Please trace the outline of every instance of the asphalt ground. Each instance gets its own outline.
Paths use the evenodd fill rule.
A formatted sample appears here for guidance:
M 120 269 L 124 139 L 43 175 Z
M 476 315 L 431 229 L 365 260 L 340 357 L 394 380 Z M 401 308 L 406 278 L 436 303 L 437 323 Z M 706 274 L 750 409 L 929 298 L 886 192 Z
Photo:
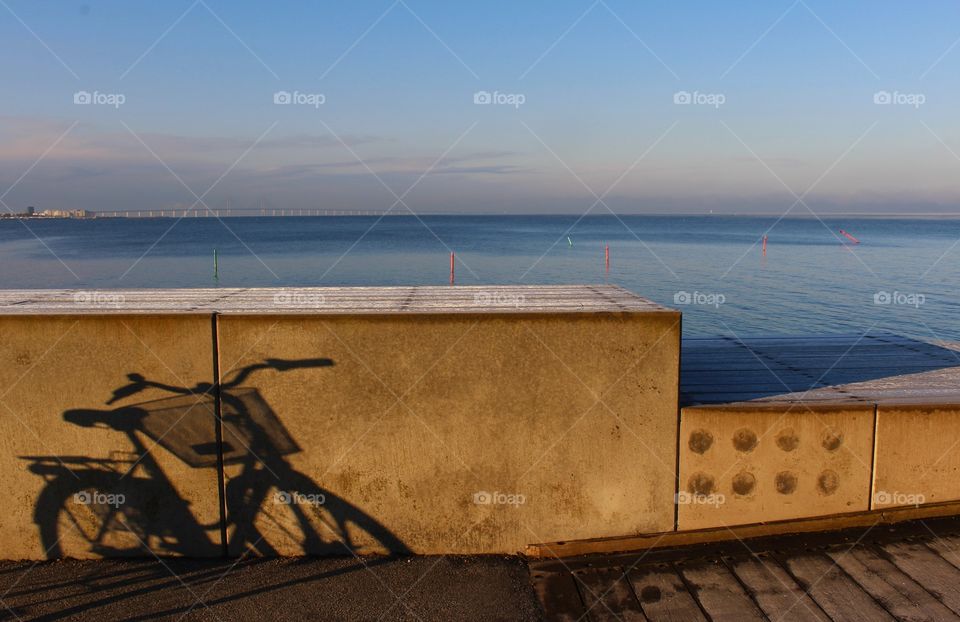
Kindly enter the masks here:
M 118 560 L 67 560 L 43 562 L 0 562 L 0 616 L 4 619 L 43 620 L 371 620 L 540 620 L 542 615 L 524 560 L 514 557 L 482 556 L 400 557 L 394 558 L 308 558 L 220 560 L 150 559 Z

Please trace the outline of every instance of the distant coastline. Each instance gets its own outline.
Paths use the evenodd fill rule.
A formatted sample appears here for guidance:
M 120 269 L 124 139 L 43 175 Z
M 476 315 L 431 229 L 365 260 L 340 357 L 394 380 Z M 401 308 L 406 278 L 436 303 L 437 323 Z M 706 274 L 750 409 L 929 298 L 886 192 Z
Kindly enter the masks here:
M 546 213 L 513 213 L 509 214 L 480 212 L 438 212 L 418 211 L 415 215 L 405 211 L 343 210 L 301 210 L 297 209 L 269 210 L 265 213 L 253 210 L 167 210 L 138 210 L 97 212 L 88 210 L 47 210 L 31 213 L 0 213 L 0 220 L 26 219 L 31 220 L 72 219 L 80 220 L 103 219 L 168 219 L 199 218 L 246 218 L 333 217 L 343 218 L 402 217 L 535 218 L 539 217 L 564 218 L 650 217 L 657 218 L 731 218 L 792 220 L 845 219 L 880 220 L 960 220 L 960 211 L 953 213 L 940 213 L 936 212 L 914 213 L 894 212 L 882 213 L 842 212 L 822 212 L 814 214 L 747 213 L 663 212 L 634 212 L 600 213 L 584 215 L 558 212 Z
M 27 212 L 19 213 L 0 213 L 0 218 L 13 219 L 29 219 L 33 220 L 54 219 L 89 219 L 97 217 L 97 213 L 92 211 L 79 209 L 77 210 L 45 210 L 37 212 L 31 206 Z

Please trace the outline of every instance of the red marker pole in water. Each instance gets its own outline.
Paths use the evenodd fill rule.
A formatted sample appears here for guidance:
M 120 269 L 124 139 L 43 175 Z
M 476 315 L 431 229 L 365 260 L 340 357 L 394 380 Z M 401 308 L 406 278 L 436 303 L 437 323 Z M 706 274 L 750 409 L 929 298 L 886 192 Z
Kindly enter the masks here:
M 609 245 L 605 245 L 605 268 L 608 273 L 610 270 L 610 252 Z
M 839 229 L 840 233 L 850 240 L 855 244 L 859 244 L 860 242 L 858 239 L 849 233 L 842 229 Z
M 455 253 L 451 250 L 450 257 L 450 284 L 453 285 L 455 280 Z
M 764 257 L 766 255 L 767 245 L 767 237 L 765 234 L 762 239 L 762 253 Z

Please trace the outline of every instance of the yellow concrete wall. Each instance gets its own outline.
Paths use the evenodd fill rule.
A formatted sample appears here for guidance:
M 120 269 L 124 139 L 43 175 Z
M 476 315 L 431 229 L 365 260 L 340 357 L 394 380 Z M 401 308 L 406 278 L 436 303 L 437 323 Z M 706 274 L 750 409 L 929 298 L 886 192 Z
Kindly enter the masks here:
M 513 553 L 529 543 L 672 530 L 677 417 L 679 314 L 652 314 L 327 317 L 221 317 L 219 321 L 220 366 L 223 382 L 230 382 L 232 371 L 272 359 L 330 359 L 333 365 L 256 373 L 239 386 L 256 391 L 256 428 L 272 427 L 273 441 L 250 441 L 252 432 L 229 432 L 253 414 L 229 415 L 225 443 L 256 446 L 262 460 L 244 464 L 241 451 L 226 469 L 231 550 L 272 554 L 335 553 L 407 550 L 419 553 Z M 301 450 L 289 453 L 277 448 L 293 442 Z
M 960 500 L 960 405 L 873 404 L 743 405 L 684 408 L 677 428 L 679 316 L 674 314 L 580 314 L 536 315 L 220 316 L 216 335 L 224 393 L 225 491 L 231 552 L 264 554 L 431 553 L 513 553 L 532 543 L 661 532 L 673 529 L 690 530 Z M 0 316 L 0 491 L 9 502 L 0 518 L 1 558 L 89 557 L 145 554 L 209 556 L 221 554 L 213 398 L 149 388 L 106 404 L 134 373 L 168 386 L 186 388 L 213 382 L 213 318 L 204 315 L 132 316 Z M 115 507 L 103 496 L 90 505 L 76 494 L 125 495 Z M 678 432 L 680 495 L 675 494 Z M 128 433 L 149 451 L 137 455 Z
M 849 405 L 839 406 L 778 404 L 684 408 L 681 412 L 678 529 L 685 530 L 728 526 L 868 510 L 870 484 L 874 412 L 873 405 Z
M 219 555 L 219 531 L 204 532 L 197 524 L 216 524 L 219 514 L 215 468 L 192 468 L 138 431 L 172 485 L 164 487 L 159 476 L 145 473 L 146 460 L 133 467 L 138 457 L 123 430 L 78 425 L 95 417 L 105 422 L 135 421 L 142 411 L 123 408 L 171 395 L 153 388 L 106 406 L 114 390 L 128 383 L 127 374 L 138 373 L 156 381 L 180 386 L 212 381 L 211 322 L 209 316 L 125 317 L 32 317 L 0 317 L 0 495 L 4 500 L 4 511 L 0 513 L 0 556 L 6 559 L 41 558 L 60 555 L 82 557 L 148 554 L 143 543 L 159 555 Z M 197 445 L 215 440 L 212 410 L 202 405 L 188 413 L 185 407 L 156 413 L 149 423 L 157 437 Z M 102 538 L 95 537 L 98 526 L 108 525 Z M 43 456 L 46 460 L 30 460 L 23 456 Z
M 873 489 L 873 504 L 875 509 L 960 500 L 960 404 L 930 405 L 902 404 L 879 404 L 877 412 L 877 437 L 875 477 Z

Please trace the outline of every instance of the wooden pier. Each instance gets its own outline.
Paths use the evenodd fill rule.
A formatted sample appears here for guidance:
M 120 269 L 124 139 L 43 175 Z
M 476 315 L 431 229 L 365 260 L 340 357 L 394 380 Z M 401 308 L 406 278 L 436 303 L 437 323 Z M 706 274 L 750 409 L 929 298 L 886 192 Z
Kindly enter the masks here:
M 669 548 L 619 555 L 596 555 L 531 563 L 531 576 L 547 620 L 715 621 L 805 621 L 960 620 L 960 518 L 945 518 L 878 527 L 879 522 L 849 530 L 745 540 L 694 547 Z

